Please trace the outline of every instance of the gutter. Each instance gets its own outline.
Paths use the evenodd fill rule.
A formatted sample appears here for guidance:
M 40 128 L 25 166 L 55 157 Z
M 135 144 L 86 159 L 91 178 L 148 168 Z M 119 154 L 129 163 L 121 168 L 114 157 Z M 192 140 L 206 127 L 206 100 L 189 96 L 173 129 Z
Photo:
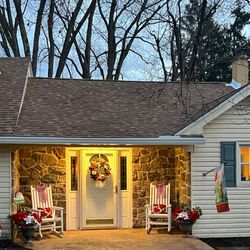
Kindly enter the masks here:
M 0 144 L 35 144 L 40 144 L 73 145 L 79 145 L 79 146 L 83 145 L 87 146 L 92 145 L 101 145 L 114 146 L 125 145 L 129 146 L 138 145 L 189 145 L 204 144 L 206 140 L 202 137 L 192 137 L 170 136 L 162 136 L 155 138 L 70 138 L 64 137 L 66 138 L 60 137 L 16 137 L 2 136 L 0 139 Z

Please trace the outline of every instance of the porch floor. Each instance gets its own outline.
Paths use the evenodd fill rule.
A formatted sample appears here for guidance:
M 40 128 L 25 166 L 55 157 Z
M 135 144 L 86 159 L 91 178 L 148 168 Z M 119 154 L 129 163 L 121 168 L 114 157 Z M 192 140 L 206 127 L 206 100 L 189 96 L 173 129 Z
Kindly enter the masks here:
M 39 240 L 35 240 L 30 244 L 26 246 L 32 249 L 39 250 L 54 249 L 52 250 L 61 249 L 129 249 L 155 249 L 196 250 L 211 250 L 212 248 L 201 241 L 192 236 L 184 238 L 182 234 L 175 233 L 169 234 L 164 230 L 153 229 L 149 235 L 142 229 L 117 229 L 113 230 L 95 230 L 73 231 L 67 231 L 62 238 L 52 234 L 45 234 L 43 239 Z

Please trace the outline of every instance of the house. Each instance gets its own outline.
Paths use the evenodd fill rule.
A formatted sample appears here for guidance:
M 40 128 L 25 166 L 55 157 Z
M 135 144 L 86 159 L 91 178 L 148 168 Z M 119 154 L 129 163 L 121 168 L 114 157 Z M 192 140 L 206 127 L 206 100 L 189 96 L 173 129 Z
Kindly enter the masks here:
M 26 58 L 0 58 L 0 222 L 3 226 L 3 237 L 7 238 L 11 237 L 11 224 L 8 216 L 15 208 L 13 197 L 16 191 L 20 190 L 26 198 L 26 205 L 30 205 L 30 186 L 45 183 L 52 185 L 54 203 L 65 208 L 65 230 L 76 230 L 92 228 L 123 228 L 142 227 L 145 223 L 144 205 L 149 201 L 149 184 L 153 181 L 163 179 L 171 183 L 171 204 L 176 205 L 183 203 L 190 203 L 194 206 L 201 206 L 204 215 L 193 226 L 193 234 L 198 237 L 223 237 L 250 236 L 250 159 L 250 129 L 249 100 L 250 88 L 248 84 L 247 59 L 239 56 L 233 64 L 234 81 L 243 85 L 240 89 L 234 89 L 231 85 L 216 82 L 206 83 L 172 83 L 66 79 L 53 79 L 32 76 L 30 60 Z M 222 162 L 227 162 L 226 175 L 231 212 L 217 215 L 215 204 L 213 173 L 203 176 L 204 172 L 210 171 Z M 103 182 L 91 180 L 89 166 L 97 157 L 102 159 L 111 166 L 111 175 Z

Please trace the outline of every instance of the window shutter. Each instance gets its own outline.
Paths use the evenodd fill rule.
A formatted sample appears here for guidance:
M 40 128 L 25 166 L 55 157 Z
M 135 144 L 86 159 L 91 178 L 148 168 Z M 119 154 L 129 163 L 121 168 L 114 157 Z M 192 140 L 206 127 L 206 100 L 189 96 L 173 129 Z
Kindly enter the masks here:
M 236 185 L 236 143 L 234 142 L 221 142 L 221 163 L 225 163 L 225 172 L 226 186 L 229 187 L 235 187 Z

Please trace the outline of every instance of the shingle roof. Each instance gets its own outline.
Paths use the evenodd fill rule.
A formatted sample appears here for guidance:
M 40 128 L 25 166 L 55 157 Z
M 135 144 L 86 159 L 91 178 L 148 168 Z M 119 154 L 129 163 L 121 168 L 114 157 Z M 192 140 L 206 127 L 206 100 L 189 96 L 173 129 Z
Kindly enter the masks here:
M 27 91 L 22 110 L 16 131 L 15 136 L 47 136 L 70 137 L 156 137 L 166 135 L 172 135 L 223 101 L 236 92 L 231 87 L 227 87 L 225 83 L 196 83 L 198 84 L 142 82 L 85 80 L 40 78 L 29 78 Z
M 28 67 L 30 60 L 29 58 L 0 58 L 0 134 L 5 135 L 12 134 L 15 127 L 16 122 L 23 91 L 24 86 L 27 73 Z

